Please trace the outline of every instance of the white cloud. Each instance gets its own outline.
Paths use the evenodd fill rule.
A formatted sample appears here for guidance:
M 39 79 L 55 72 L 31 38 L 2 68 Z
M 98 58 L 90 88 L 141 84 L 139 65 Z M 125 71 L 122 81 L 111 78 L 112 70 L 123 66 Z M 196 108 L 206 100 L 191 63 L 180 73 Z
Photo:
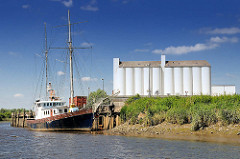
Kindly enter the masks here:
M 24 9 L 26 9 L 30 8 L 30 5 L 26 4 L 24 5 L 22 5 L 23 10 Z
M 14 98 L 20 98 L 24 97 L 24 95 L 20 93 L 16 93 L 18 94 L 14 94 Z
M 135 49 L 134 52 L 149 52 L 149 49 Z
M 156 49 L 152 51 L 152 53 L 159 54 L 174 54 L 178 55 L 185 54 L 192 52 L 196 52 L 201 51 L 213 49 L 221 45 L 220 44 L 220 43 L 224 43 L 228 42 L 232 43 L 236 43 L 238 42 L 238 38 L 236 37 L 229 38 L 227 37 L 220 37 L 216 36 L 218 37 L 211 37 L 208 43 L 204 44 L 205 43 L 198 43 L 194 45 L 190 46 L 171 46 L 164 49 Z
M 153 50 L 152 52 L 156 54 L 178 54 L 176 55 L 186 54 L 191 52 L 195 52 L 200 51 L 212 49 L 216 48 L 219 45 L 214 43 L 210 44 L 204 44 L 198 43 L 192 46 L 176 46 L 178 47 L 171 46 L 164 49 L 165 50 L 157 49 Z
M 73 0 L 51 0 L 49 1 L 57 2 L 61 2 L 64 6 L 68 7 L 72 7 L 73 5 Z
M 95 78 L 87 77 L 82 77 L 81 79 L 83 82 L 88 81 L 97 81 L 99 79 Z
M 153 45 L 150 41 L 149 43 L 145 43 L 144 46 L 152 46 Z
M 59 76 L 65 75 L 65 73 L 61 71 L 58 71 L 57 74 Z
M 212 37 L 210 40 L 210 42 L 219 43 L 223 43 L 227 42 L 236 43 L 238 42 L 238 38 L 236 37 L 229 38 L 227 37 L 221 37 L 223 38 L 216 36 L 218 37 Z
M 99 10 L 98 7 L 89 5 L 80 7 L 82 10 L 91 11 L 98 11 Z
M 18 55 L 18 53 L 10 51 L 11 52 L 8 52 L 9 55 L 16 56 Z
M 229 28 L 223 28 L 209 29 L 204 29 L 200 32 L 203 32 L 209 34 L 230 34 L 228 35 L 232 34 L 236 34 L 240 33 L 240 28 L 236 27 L 233 27 Z
M 97 2 L 96 0 L 91 0 L 89 4 L 84 6 L 81 6 L 80 9 L 88 11 L 97 11 L 100 9 L 96 6 Z
M 93 46 L 93 43 L 90 43 L 85 42 L 81 43 L 81 46 L 84 47 L 88 47 Z
M 228 77 L 233 78 L 237 78 L 237 76 L 233 74 L 228 73 L 224 74 Z
M 67 1 L 62 1 L 62 2 L 66 7 L 70 7 L 73 6 L 73 0 L 69 0 Z

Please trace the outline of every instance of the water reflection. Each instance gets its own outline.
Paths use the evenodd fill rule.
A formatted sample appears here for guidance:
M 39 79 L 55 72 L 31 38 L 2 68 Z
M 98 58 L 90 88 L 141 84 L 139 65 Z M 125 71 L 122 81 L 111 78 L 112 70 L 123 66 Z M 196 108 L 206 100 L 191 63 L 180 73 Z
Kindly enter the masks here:
M 149 138 L 141 138 L 117 136 L 94 135 L 87 133 L 71 132 L 64 132 L 60 133 L 52 132 L 40 132 L 30 131 L 20 128 L 12 128 L 9 123 L 0 123 L 0 141 L 1 145 L 0 154 L 0 158 L 84 158 L 82 159 L 104 158 L 175 158 L 239 158 L 240 154 L 240 146 L 221 144 L 202 142 L 195 142 L 171 140 L 165 140 Z

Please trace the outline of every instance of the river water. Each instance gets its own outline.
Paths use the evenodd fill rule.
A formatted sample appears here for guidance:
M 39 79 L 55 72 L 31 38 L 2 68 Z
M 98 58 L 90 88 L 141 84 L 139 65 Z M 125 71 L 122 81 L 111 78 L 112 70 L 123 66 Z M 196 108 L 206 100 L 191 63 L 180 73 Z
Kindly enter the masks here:
M 186 141 L 157 139 L 151 138 L 143 138 L 119 136 L 93 135 L 88 133 L 66 132 L 42 132 L 30 131 L 26 129 L 10 127 L 10 123 L 0 123 L 0 158 L 48 158 L 69 159 L 67 158 L 80 159 L 88 159 L 119 158 L 161 158 L 213 158 L 211 159 L 220 158 L 240 158 L 240 145 L 235 145 L 214 143 Z

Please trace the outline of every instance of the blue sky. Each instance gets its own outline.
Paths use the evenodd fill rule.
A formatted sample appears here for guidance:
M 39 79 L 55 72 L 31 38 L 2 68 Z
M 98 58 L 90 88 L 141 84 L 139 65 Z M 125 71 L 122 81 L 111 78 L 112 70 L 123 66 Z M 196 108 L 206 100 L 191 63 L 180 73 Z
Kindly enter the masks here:
M 240 79 L 239 62 L 240 56 L 239 52 L 240 48 L 239 42 L 240 28 L 240 0 L 169 0 L 9 0 L 0 2 L 0 19 L 1 23 L 0 28 L 0 52 L 1 56 L 0 61 L 0 108 L 31 108 L 35 99 L 44 94 L 44 88 L 40 89 L 41 85 L 44 86 L 44 80 L 42 77 L 43 62 L 42 57 L 44 53 L 44 22 L 47 22 L 48 38 L 48 43 L 49 47 L 65 47 L 67 37 L 66 33 L 67 27 L 54 27 L 59 25 L 63 25 L 67 23 L 67 9 L 71 10 L 71 22 L 88 21 L 88 22 L 75 25 L 72 29 L 74 43 L 75 47 L 92 45 L 94 49 L 82 50 L 75 50 L 75 57 L 77 61 L 73 66 L 78 66 L 75 72 L 75 95 L 87 95 L 89 86 L 91 91 L 102 87 L 102 78 L 104 78 L 105 89 L 110 95 L 112 88 L 112 58 L 119 57 L 122 61 L 141 60 L 159 60 L 162 53 L 166 54 L 166 60 L 206 60 L 212 65 L 212 84 L 231 84 L 236 85 L 237 94 L 240 92 Z M 69 95 L 68 73 L 66 65 L 67 61 L 67 53 L 63 50 L 55 50 L 51 49 L 49 52 L 50 79 L 59 96 L 65 97 L 66 102 Z

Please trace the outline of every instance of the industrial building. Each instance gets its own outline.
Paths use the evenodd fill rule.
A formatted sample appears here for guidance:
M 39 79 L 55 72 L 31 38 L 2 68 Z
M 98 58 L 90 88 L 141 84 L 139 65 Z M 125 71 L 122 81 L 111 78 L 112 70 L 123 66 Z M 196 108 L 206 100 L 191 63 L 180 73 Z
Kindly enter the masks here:
M 182 61 L 166 61 L 165 55 L 161 55 L 161 61 L 127 61 L 123 62 L 118 58 L 113 58 L 113 92 L 120 91 L 119 96 L 130 96 L 138 94 L 145 96 L 152 95 L 152 96 L 175 95 L 212 95 L 211 82 L 211 66 L 208 62 L 204 60 Z M 229 94 L 235 94 L 235 85 L 233 89 L 227 89 Z M 214 94 L 219 95 L 220 93 L 216 92 L 219 88 L 214 88 Z

